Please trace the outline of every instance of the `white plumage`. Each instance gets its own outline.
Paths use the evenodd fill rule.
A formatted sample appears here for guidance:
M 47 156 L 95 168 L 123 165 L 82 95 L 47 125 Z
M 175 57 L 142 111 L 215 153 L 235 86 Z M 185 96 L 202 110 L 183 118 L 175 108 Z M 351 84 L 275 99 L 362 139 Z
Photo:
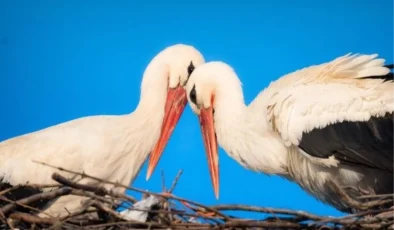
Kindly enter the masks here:
M 143 163 L 151 151 L 159 158 L 186 104 L 186 96 L 183 88 L 194 67 L 204 63 L 204 59 L 200 52 L 191 46 L 179 44 L 167 48 L 160 52 L 151 62 L 145 70 L 141 86 L 141 95 L 139 104 L 135 111 L 130 114 L 122 115 L 89 116 L 73 120 L 31 133 L 6 140 L 0 143 L 0 187 L 14 186 L 21 184 L 53 184 L 51 176 L 56 169 L 32 162 L 35 161 L 44 162 L 51 165 L 86 173 L 106 180 L 119 182 L 126 185 L 130 184 L 138 173 Z M 81 197 L 68 195 L 56 200 L 45 212 L 55 216 L 65 214 L 79 207 L 83 199 Z M 22 197 L 27 195 L 26 191 L 20 192 L 16 189 L 9 197 L 13 196 Z M 83 183 L 97 184 L 98 182 L 85 178 L 78 182 Z M 124 192 L 125 188 L 117 188 L 120 192 Z M 65 175 L 70 178 L 76 176 L 71 174 Z M 76 181 L 81 178 L 72 179 Z
M 383 116 L 388 111 L 393 111 L 394 105 L 394 98 L 392 94 L 393 86 L 391 83 L 381 84 L 382 80 L 355 80 L 365 77 L 386 75 L 391 71 L 387 68 L 383 67 L 384 59 L 374 59 L 378 55 L 365 55 L 361 56 L 353 55 L 346 55 L 335 60 L 328 64 L 306 68 L 284 76 L 279 80 L 271 84 L 266 91 L 262 92 L 260 97 L 257 97 L 251 104 L 252 108 L 261 101 L 268 101 L 268 117 L 275 121 L 275 128 L 281 135 L 282 139 L 287 146 L 294 145 L 298 145 L 303 132 L 308 132 L 315 128 L 323 128 L 327 125 L 345 120 L 350 121 L 365 121 L 369 120 L 371 116 Z M 277 89 L 270 94 L 268 92 L 274 89 Z
M 186 86 L 189 103 L 194 112 L 199 116 L 209 163 L 210 170 L 216 196 L 218 196 L 218 162 L 216 140 L 231 157 L 247 168 L 269 174 L 277 174 L 297 183 L 304 189 L 322 201 L 330 204 L 340 210 L 351 212 L 351 207 L 326 184 L 330 179 L 340 186 L 346 187 L 345 191 L 354 198 L 360 195 L 389 193 L 393 193 L 393 136 L 394 86 L 390 69 L 384 66 L 384 59 L 376 59 L 377 55 L 348 55 L 338 58 L 330 62 L 305 68 L 286 75 L 271 84 L 257 96 L 249 106 L 244 105 L 241 83 L 232 68 L 223 62 L 211 62 L 203 64 L 193 72 Z

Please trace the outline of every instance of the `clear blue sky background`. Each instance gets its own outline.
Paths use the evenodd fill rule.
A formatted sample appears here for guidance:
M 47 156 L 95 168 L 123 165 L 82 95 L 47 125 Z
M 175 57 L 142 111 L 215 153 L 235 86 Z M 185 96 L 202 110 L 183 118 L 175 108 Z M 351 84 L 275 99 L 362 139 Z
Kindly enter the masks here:
M 78 117 L 99 114 L 121 114 L 133 111 L 139 100 L 139 91 L 142 72 L 152 57 L 164 47 L 177 43 L 194 44 L 205 56 L 207 61 L 220 60 L 227 62 L 234 67 L 243 83 L 246 102 L 250 102 L 268 83 L 284 74 L 309 65 L 325 62 L 349 52 L 360 53 L 378 53 L 389 62 L 393 62 L 393 0 L 318 1 L 314 0 L 289 1 L 281 0 L 262 1 L 242 0 L 236 4 L 229 1 L 150 1 L 104 1 L 98 0 L 77 1 L 73 0 L 41 1 L 0 0 L 0 140 L 33 131 Z M 168 187 L 180 168 L 185 170 L 174 194 L 208 204 L 223 203 L 239 203 L 282 208 L 301 209 L 323 215 L 340 215 L 338 211 L 319 202 L 301 190 L 297 185 L 274 176 L 270 177 L 244 169 L 220 150 L 221 191 L 219 201 L 215 199 L 210 180 L 198 120 L 187 107 L 151 180 L 145 182 L 146 168 L 145 166 L 133 186 L 153 191 L 161 191 L 161 169 L 165 169 Z

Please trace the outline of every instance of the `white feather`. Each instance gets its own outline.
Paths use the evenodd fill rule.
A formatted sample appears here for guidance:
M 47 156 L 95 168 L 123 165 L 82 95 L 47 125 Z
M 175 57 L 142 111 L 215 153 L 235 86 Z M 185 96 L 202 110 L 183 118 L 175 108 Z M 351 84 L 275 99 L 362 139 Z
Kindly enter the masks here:
M 333 155 L 327 159 L 312 157 L 298 147 L 303 133 L 307 133 L 316 128 L 322 128 L 334 123 L 346 120 L 351 121 L 366 121 L 372 116 L 381 116 L 388 112 L 394 112 L 393 82 L 385 82 L 380 79 L 357 79 L 365 76 L 382 75 L 389 73 L 389 68 L 383 67 L 384 59 L 376 59 L 376 54 L 368 55 L 348 54 L 327 63 L 311 66 L 286 75 L 273 82 L 255 98 L 249 106 L 244 105 L 242 89 L 238 77 L 231 67 L 221 62 L 210 62 L 200 66 L 192 74 L 186 86 L 188 94 L 195 87 L 197 98 L 196 103 L 191 102 L 189 97 L 189 103 L 194 113 L 200 114 L 200 108 L 214 107 L 214 125 L 219 145 L 234 159 L 245 167 L 255 171 L 280 175 L 298 183 L 302 188 L 322 201 L 341 209 L 346 209 L 348 205 L 325 184 L 330 179 L 342 186 L 353 187 L 363 186 L 373 193 L 371 186 L 376 184 L 376 178 L 387 179 L 387 175 L 367 168 L 362 172 L 341 164 Z M 216 102 L 210 105 L 212 96 Z
M 377 116 L 381 115 L 385 112 L 394 110 L 394 99 L 390 93 L 394 90 L 393 84 L 387 83 L 381 83 L 380 80 L 369 80 L 359 81 L 357 78 L 368 76 L 377 76 L 389 73 L 389 69 L 385 67 L 375 65 L 384 63 L 381 58 L 377 63 L 374 58 L 378 55 L 356 55 L 340 57 L 331 62 L 308 68 L 286 75 L 270 85 L 273 87 L 262 93 L 249 105 L 254 108 L 254 104 L 261 104 L 260 100 L 263 101 L 268 100 L 268 104 L 273 107 L 274 112 L 269 114 L 270 119 L 275 119 L 276 123 L 276 128 L 280 134 L 286 146 L 298 145 L 302 137 L 302 132 L 308 132 L 314 128 L 322 128 L 328 125 L 336 122 L 345 120 L 352 121 L 364 121 L 368 119 L 372 116 Z M 294 86 L 293 82 L 298 82 Z
M 188 75 L 187 67 L 192 60 L 195 67 L 205 62 L 200 52 L 191 46 L 179 44 L 165 49 L 152 60 L 145 71 L 141 85 L 141 99 L 139 105 L 133 113 L 119 116 L 90 116 L 73 120 L 34 132 L 6 140 L 0 143 L 0 180 L 12 185 L 25 184 L 54 184 L 51 175 L 59 170 L 33 162 L 36 161 L 82 173 L 83 172 L 102 179 L 128 185 L 134 180 L 147 156 L 153 148 L 160 135 L 162 121 L 164 116 L 164 108 L 168 86 L 182 85 L 187 81 Z M 44 212 L 54 215 L 66 215 L 70 211 L 80 207 L 85 198 L 68 195 L 57 200 Z M 63 175 L 81 183 L 90 184 L 99 184 L 98 182 L 87 178 L 79 180 L 70 174 L 59 172 Z M 120 192 L 124 192 L 125 188 L 117 188 Z M 106 184 L 104 186 L 108 188 L 113 187 Z

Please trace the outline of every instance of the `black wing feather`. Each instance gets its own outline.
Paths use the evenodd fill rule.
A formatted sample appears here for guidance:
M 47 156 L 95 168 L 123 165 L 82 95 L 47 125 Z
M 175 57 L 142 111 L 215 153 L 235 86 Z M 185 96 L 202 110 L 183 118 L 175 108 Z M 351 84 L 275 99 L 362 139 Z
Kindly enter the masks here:
M 393 173 L 393 151 L 394 147 L 393 128 L 394 124 L 393 117 L 393 111 L 389 111 L 384 117 L 371 117 L 371 119 L 365 122 L 355 122 L 345 121 L 326 126 L 325 128 L 315 129 L 307 133 L 303 133 L 302 139 L 299 146 L 303 151 L 312 156 L 322 158 L 327 158 L 332 155 L 343 164 L 373 168 L 386 171 Z M 386 81 L 393 81 L 393 73 L 391 72 L 383 76 L 371 76 L 360 79 L 383 79 Z M 384 66 L 393 70 L 394 64 Z
M 320 129 L 315 129 L 308 133 L 304 133 L 299 147 L 311 156 L 322 158 L 327 158 L 332 155 L 343 164 L 362 166 L 366 167 L 379 169 L 393 173 L 393 157 L 394 141 L 393 134 L 394 118 L 392 113 L 388 113 L 383 117 L 371 117 L 370 121 L 362 122 L 354 122 L 346 121 L 330 125 Z

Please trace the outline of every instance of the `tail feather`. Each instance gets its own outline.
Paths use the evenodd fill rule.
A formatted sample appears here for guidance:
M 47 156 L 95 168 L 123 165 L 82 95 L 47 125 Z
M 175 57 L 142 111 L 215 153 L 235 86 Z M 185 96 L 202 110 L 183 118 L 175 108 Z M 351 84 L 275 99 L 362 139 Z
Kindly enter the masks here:
M 385 79 L 390 77 L 390 68 L 384 66 L 385 59 L 381 58 L 377 58 L 379 54 L 373 54 L 369 55 L 363 54 L 348 54 L 338 58 L 330 62 L 328 66 L 333 72 L 332 76 L 336 76 L 339 78 L 352 78 L 359 79 L 372 78 L 376 78 Z
M 383 75 L 378 75 L 366 76 L 359 79 L 382 79 L 385 81 L 383 82 L 390 81 L 394 81 L 394 75 L 392 71 L 394 68 L 394 64 L 387 64 L 389 65 L 385 65 L 382 67 L 388 68 L 391 72 L 388 73 Z
M 387 64 L 389 65 L 384 65 L 384 67 L 389 68 L 391 71 L 394 67 L 394 64 Z

